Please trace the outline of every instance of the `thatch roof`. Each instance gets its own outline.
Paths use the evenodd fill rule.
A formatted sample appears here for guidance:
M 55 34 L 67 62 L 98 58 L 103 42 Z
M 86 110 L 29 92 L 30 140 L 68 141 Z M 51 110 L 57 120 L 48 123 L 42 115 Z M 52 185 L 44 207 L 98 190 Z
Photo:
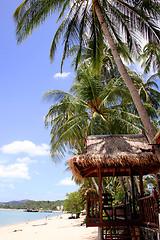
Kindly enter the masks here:
M 102 176 L 117 176 L 123 175 L 121 176 L 129 175 L 132 167 L 133 175 L 139 175 L 139 169 L 143 167 L 143 173 L 147 174 L 155 172 L 160 168 L 160 164 L 157 157 L 151 151 L 151 146 L 149 146 L 147 141 L 144 135 L 107 135 L 103 136 L 88 136 L 86 142 L 87 140 L 87 149 L 86 147 L 87 152 L 82 155 L 75 156 L 68 160 L 70 169 L 75 177 L 80 180 L 82 177 L 86 177 L 97 176 L 97 166 L 100 165 L 102 169 Z
M 152 141 L 153 142 L 159 139 L 157 138 L 160 138 L 160 128 L 157 134 L 156 134 Z

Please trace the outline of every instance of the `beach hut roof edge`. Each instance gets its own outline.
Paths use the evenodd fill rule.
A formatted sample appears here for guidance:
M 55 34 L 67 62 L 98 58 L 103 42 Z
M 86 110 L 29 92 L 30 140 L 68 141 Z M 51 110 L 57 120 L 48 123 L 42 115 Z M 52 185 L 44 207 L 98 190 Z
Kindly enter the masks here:
M 159 137 L 160 139 L 160 128 L 159 130 L 153 139 L 152 142 L 156 141 Z
M 148 144 L 147 140 L 144 135 L 140 134 L 136 135 L 108 135 L 88 136 L 86 140 L 86 153 L 81 155 L 75 156 L 68 160 L 69 167 L 75 177 L 79 180 L 86 176 L 90 177 L 91 176 L 95 176 L 97 166 L 99 165 L 103 168 L 107 169 L 108 168 L 123 169 L 132 167 L 134 170 L 134 174 L 138 175 L 138 168 L 142 167 L 144 169 L 144 173 L 148 174 L 153 172 L 160 168 L 160 164 L 158 159 L 155 154 L 152 153 L 152 147 Z

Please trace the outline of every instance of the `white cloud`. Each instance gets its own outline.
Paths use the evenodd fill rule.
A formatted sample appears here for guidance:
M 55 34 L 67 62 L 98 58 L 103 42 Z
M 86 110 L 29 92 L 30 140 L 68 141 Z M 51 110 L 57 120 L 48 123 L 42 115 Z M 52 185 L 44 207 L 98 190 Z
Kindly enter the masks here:
M 22 163 L 30 164 L 31 163 L 36 163 L 37 161 L 36 160 L 32 160 L 28 157 L 23 157 L 25 158 L 17 158 L 17 162 Z
M 8 154 L 13 154 L 26 153 L 30 156 L 42 156 L 49 155 L 49 146 L 46 144 L 36 145 L 32 142 L 27 140 L 23 141 L 15 141 L 10 144 L 6 145 L 4 145 L 1 149 L 2 152 Z
M 0 165 L 0 178 L 14 179 L 17 178 L 26 179 L 30 179 L 30 178 L 28 170 L 28 166 L 24 163 L 14 163 L 16 164 L 4 165 Z
M 60 73 L 61 72 L 57 73 L 52 77 L 55 78 L 65 78 L 69 76 L 70 74 L 70 72 L 66 72 Z
M 5 164 L 9 161 L 8 160 L 4 160 L 0 159 L 0 164 Z
M 67 177 L 66 178 L 60 181 L 58 185 L 67 185 L 68 186 L 75 185 L 75 183 L 72 179 L 71 181 L 71 178 Z
M 5 188 L 9 188 L 13 190 L 14 188 L 15 190 L 15 186 L 12 184 L 1 184 L 0 187 Z

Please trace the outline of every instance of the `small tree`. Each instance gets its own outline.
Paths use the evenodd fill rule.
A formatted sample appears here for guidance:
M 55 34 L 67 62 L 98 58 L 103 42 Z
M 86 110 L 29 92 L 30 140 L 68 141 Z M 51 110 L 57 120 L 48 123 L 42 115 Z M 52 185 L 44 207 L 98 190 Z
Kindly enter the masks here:
M 79 192 L 75 192 L 71 193 L 70 194 L 68 193 L 66 194 L 67 198 L 65 201 L 63 206 L 65 211 L 72 211 L 72 213 L 76 214 L 77 218 L 78 217 L 80 213 L 84 208 L 84 202 L 82 197 Z

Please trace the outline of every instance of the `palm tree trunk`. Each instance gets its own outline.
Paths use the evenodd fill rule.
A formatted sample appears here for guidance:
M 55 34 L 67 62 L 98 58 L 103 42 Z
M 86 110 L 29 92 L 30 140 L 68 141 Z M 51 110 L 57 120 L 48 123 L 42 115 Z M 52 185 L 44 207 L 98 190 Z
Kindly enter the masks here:
M 140 195 L 140 186 L 139 181 L 137 176 L 134 176 L 136 188 L 138 194 L 136 195 Z
M 126 192 L 123 180 L 123 177 L 119 176 L 118 178 L 121 186 L 122 191 L 125 192 Z
M 151 122 L 150 121 L 148 114 L 144 106 L 141 101 L 140 97 L 137 90 L 128 74 L 126 69 L 122 61 L 118 52 L 117 47 L 110 33 L 104 18 L 102 10 L 99 5 L 98 0 L 93 0 L 93 4 L 95 8 L 95 11 L 101 26 L 104 34 L 108 42 L 110 47 L 115 61 L 118 67 L 120 73 L 129 90 L 134 103 L 136 107 L 143 124 L 148 133 L 148 134 L 151 139 L 151 141 L 154 137 L 156 133 L 156 132 Z
M 94 185 L 96 189 L 98 196 L 99 194 L 99 188 L 97 183 L 96 182 L 94 177 L 91 178 Z
M 129 198 L 127 190 L 124 183 L 123 177 L 120 176 L 118 177 L 122 191 L 125 193 L 125 199 L 128 200 Z
M 130 198 L 132 193 L 131 185 L 130 184 L 129 179 L 126 175 L 125 180 L 127 185 L 128 191 L 128 198 Z

